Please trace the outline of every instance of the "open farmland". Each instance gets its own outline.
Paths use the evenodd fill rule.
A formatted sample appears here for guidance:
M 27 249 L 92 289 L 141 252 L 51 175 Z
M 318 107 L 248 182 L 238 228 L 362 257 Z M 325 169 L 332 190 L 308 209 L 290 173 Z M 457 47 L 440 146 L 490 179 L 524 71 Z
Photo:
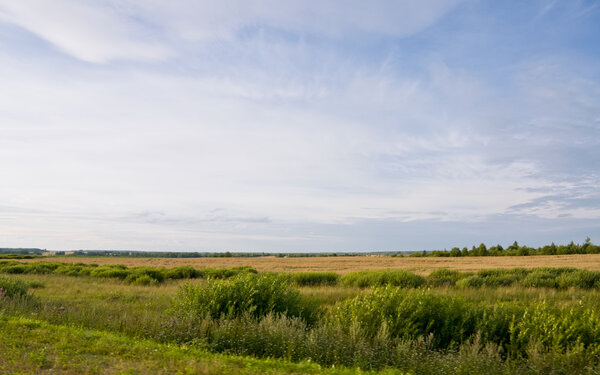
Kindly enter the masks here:
M 131 266 L 165 267 L 170 268 L 187 265 L 196 268 L 224 268 L 248 266 L 260 271 L 285 272 L 330 271 L 342 274 L 362 270 L 374 270 L 401 269 L 424 275 L 428 274 L 439 268 L 446 268 L 466 272 L 475 272 L 482 269 L 507 268 L 572 267 L 596 271 L 600 270 L 600 254 L 575 254 L 570 255 L 483 257 L 406 257 L 372 256 L 304 257 L 208 258 L 139 258 L 117 257 L 47 257 L 54 262 L 75 263 L 120 264 Z M 28 262 L 40 261 L 39 259 L 21 260 Z
M 282 373 L 362 373 L 366 370 L 388 374 L 527 374 L 552 373 L 561 374 L 598 373 L 600 366 L 600 272 L 573 267 L 521 267 L 488 269 L 454 270 L 446 265 L 461 260 L 486 262 L 487 269 L 496 257 L 460 259 L 368 257 L 346 257 L 341 261 L 366 260 L 372 261 L 417 262 L 428 266 L 420 268 L 422 276 L 404 269 L 349 269 L 342 275 L 331 272 L 264 272 L 249 268 L 212 268 L 232 263 L 204 263 L 197 269 L 182 265 L 196 260 L 221 261 L 264 261 L 263 266 L 291 262 L 308 269 L 332 258 L 237 258 L 187 259 L 89 258 L 94 261 L 133 262 L 129 267 L 116 264 L 83 264 L 80 257 L 52 258 L 80 262 L 68 264 L 55 262 L 5 260 L 0 266 L 0 372 L 17 373 Z M 522 262 L 546 258 L 570 261 L 573 266 L 591 256 L 517 257 Z M 171 260 L 170 268 L 149 267 L 165 264 Z

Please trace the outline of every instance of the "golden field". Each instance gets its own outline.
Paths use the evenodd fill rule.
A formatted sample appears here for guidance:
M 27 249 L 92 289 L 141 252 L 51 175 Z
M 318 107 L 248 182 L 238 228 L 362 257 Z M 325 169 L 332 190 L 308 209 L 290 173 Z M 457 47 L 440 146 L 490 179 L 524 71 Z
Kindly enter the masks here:
M 250 266 L 259 271 L 288 272 L 319 271 L 332 271 L 342 274 L 354 271 L 363 270 L 401 269 L 425 275 L 438 268 L 447 268 L 467 272 L 493 268 L 510 268 L 521 267 L 525 268 L 546 267 L 572 267 L 600 271 L 600 254 L 585 254 L 583 255 L 559 255 L 483 257 L 409 257 L 367 256 L 293 257 L 218 258 L 152 258 L 106 257 L 84 257 L 52 256 L 45 259 L 52 261 L 70 263 L 123 264 L 129 266 L 173 267 L 187 265 L 197 268 L 212 267 L 229 267 Z M 23 260 L 24 261 L 39 261 L 39 259 Z

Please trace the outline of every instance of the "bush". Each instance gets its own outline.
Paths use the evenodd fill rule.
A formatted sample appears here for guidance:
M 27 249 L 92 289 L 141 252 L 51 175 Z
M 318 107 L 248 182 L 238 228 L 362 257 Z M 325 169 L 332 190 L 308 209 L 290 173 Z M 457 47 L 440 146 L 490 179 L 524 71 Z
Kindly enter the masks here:
M 524 277 L 520 282 L 523 286 L 530 287 L 538 287 L 555 288 L 558 286 L 557 277 L 556 273 L 550 271 L 545 269 L 537 269 Z
M 383 270 L 381 271 L 359 271 L 350 273 L 344 276 L 342 280 L 345 285 L 363 288 L 368 287 L 387 286 L 385 285 L 407 288 L 415 288 L 424 284 L 425 280 L 423 277 L 404 270 Z
M 343 302 L 332 312 L 331 318 L 333 322 L 347 329 L 356 325 L 369 337 L 374 337 L 383 329 L 388 330 L 390 337 L 405 339 L 433 335 L 434 339 L 433 344 L 437 347 L 447 347 L 462 342 L 475 333 L 477 317 L 481 309 L 468 305 L 463 299 L 437 295 L 425 290 L 405 291 L 401 289 L 388 287 L 375 289 L 372 293 L 364 294 Z
M 156 285 L 160 282 L 146 274 L 142 274 L 144 275 L 131 275 L 126 278 L 127 282 L 133 285 L 141 285 L 143 286 Z
M 559 308 L 547 306 L 543 303 L 529 307 L 526 312 L 526 318 L 515 321 L 510 328 L 512 341 L 510 348 L 515 355 L 523 352 L 534 343 L 540 345 L 546 350 L 551 350 L 556 353 L 585 352 L 596 356 L 600 355 L 600 317 L 597 312 L 592 309 L 579 305 Z
M 190 266 L 181 266 L 168 269 L 165 273 L 166 279 L 190 279 L 198 277 L 199 273 L 196 269 Z
M 242 267 L 226 268 L 206 268 L 197 270 L 197 277 L 201 278 L 222 279 L 226 279 L 242 274 L 250 273 L 257 274 L 258 272 L 254 268 L 247 266 Z
M 338 284 L 340 277 L 337 273 L 333 272 L 303 272 L 291 274 L 290 279 L 295 283 L 300 286 L 311 286 L 328 285 L 330 286 Z
M 456 286 L 462 288 L 470 287 L 473 288 L 478 288 L 484 285 L 485 281 L 485 279 L 477 275 L 472 275 L 461 279 L 456 282 Z
M 103 265 L 94 269 L 90 272 L 90 276 L 94 277 L 109 278 L 114 278 L 125 279 L 132 272 L 122 265 Z
M 28 267 L 25 265 L 9 265 L 11 266 L 4 267 L 2 270 L 4 273 L 11 274 L 21 274 L 28 273 Z
M 165 274 L 163 270 L 154 268 L 146 267 L 137 267 L 129 270 L 129 273 L 125 279 L 127 283 L 139 285 L 155 285 L 161 283 L 165 280 Z
M 494 287 L 509 286 L 522 279 L 526 277 L 531 271 L 527 270 L 523 268 L 515 268 L 513 269 L 494 269 L 480 270 L 477 275 L 483 278 L 485 286 Z
M 226 281 L 210 279 L 206 284 L 189 284 L 181 286 L 174 301 L 174 310 L 175 314 L 191 315 L 199 317 L 208 316 L 215 318 L 233 318 L 248 314 L 256 318 L 263 317 L 270 313 L 292 317 L 300 317 L 310 322 L 314 321 L 318 312 L 316 307 L 310 305 L 303 299 L 298 291 L 290 287 L 284 277 L 272 274 L 259 274 L 245 273 Z
M 459 271 L 442 268 L 432 271 L 427 277 L 427 284 L 434 286 L 454 286 L 458 280 L 468 275 Z
M 27 295 L 28 285 L 23 281 L 10 278 L 2 276 L 0 276 L 0 302 L 2 299 L 26 296 Z
M 600 280 L 600 273 L 592 271 L 584 270 L 579 270 L 569 273 L 564 273 L 557 278 L 559 288 L 564 288 L 575 287 L 587 289 L 597 287 Z

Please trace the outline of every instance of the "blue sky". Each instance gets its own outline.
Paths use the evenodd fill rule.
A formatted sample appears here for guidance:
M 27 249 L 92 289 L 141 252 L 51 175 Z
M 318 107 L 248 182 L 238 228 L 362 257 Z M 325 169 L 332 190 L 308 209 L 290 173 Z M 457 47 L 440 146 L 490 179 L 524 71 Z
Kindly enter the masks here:
M 352 251 L 441 249 L 482 243 L 507 245 L 515 241 L 532 246 L 600 238 L 600 1 L 328 1 L 314 2 L 264 1 L 52 0 L 0 1 L 0 247 L 18 246 L 57 249 L 128 249 L 218 251 Z

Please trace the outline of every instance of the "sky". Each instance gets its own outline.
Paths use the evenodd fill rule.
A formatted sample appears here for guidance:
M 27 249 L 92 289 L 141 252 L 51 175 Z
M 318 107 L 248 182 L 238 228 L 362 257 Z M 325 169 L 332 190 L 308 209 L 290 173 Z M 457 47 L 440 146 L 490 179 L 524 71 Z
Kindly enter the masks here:
M 600 239 L 600 1 L 484 1 L 472 0 L 324 1 L 250 0 L 243 1 L 75 0 L 0 0 L 0 247 L 35 247 L 51 249 L 123 249 L 183 251 L 384 251 L 438 249 L 486 244 L 507 246 L 514 241 L 531 246 Z

